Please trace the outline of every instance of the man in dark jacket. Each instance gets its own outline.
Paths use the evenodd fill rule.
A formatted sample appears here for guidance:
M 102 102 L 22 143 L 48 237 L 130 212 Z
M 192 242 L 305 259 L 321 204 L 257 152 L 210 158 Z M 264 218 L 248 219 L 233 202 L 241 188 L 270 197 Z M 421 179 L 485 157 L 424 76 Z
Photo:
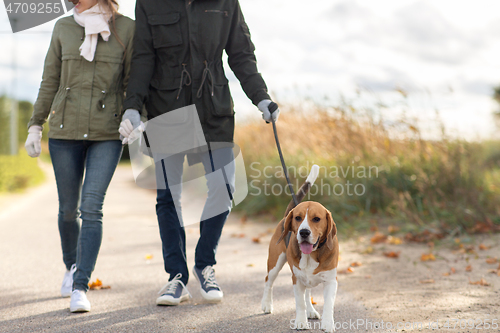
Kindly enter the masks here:
M 270 97 L 265 83 L 257 69 L 254 48 L 249 31 L 237 0 L 136 0 L 136 29 L 131 72 L 124 107 L 124 114 L 120 132 L 126 138 L 140 123 L 140 111 L 145 105 L 149 119 L 194 103 L 209 149 L 212 142 L 233 143 L 234 115 L 233 104 L 222 62 L 223 50 L 227 53 L 229 66 L 237 77 L 245 93 L 262 112 L 265 121 L 277 120 L 280 111 L 269 112 Z M 184 230 L 175 209 L 174 201 L 178 200 L 177 195 L 173 196 L 167 185 L 167 189 L 158 189 L 156 206 L 166 271 L 170 274 L 169 282 L 165 287 L 164 292 L 157 300 L 158 305 L 176 305 L 188 298 L 186 287 L 189 273 L 186 264 Z M 200 283 L 202 296 L 211 301 L 221 301 L 223 294 L 215 279 L 213 267 L 215 263 L 215 253 L 224 223 L 229 214 L 229 210 L 200 223 L 200 238 L 196 249 L 194 275 Z M 209 158 L 200 157 L 206 169 L 214 168 L 214 158 L 225 162 L 233 155 L 230 148 L 209 151 Z M 172 170 L 180 170 L 175 177 L 182 177 L 183 155 L 161 163 L 163 170 L 170 165 Z M 227 179 L 233 179 L 235 175 L 227 175 Z

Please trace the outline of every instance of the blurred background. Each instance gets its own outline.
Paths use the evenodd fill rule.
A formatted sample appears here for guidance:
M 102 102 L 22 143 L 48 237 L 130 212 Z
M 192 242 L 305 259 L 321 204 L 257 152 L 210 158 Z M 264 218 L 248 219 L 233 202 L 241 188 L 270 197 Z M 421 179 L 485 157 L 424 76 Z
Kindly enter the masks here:
M 374 218 L 395 219 L 416 227 L 434 226 L 446 230 L 477 231 L 493 230 L 500 222 L 500 145 L 498 141 L 498 120 L 500 112 L 500 3 L 492 0 L 479 0 L 472 3 L 443 0 L 317 0 L 311 3 L 297 1 L 239 0 L 255 44 L 259 68 L 273 97 L 281 106 L 279 129 L 285 156 L 290 167 L 317 164 L 325 166 L 376 166 L 380 172 L 373 178 L 325 177 L 324 181 L 333 184 L 351 182 L 364 184 L 367 193 L 357 196 L 323 194 L 315 197 L 342 218 L 370 221 Z M 44 61 L 55 20 L 23 32 L 13 34 L 3 6 L 0 11 L 0 125 L 0 191 L 17 190 L 41 181 L 43 175 L 37 172 L 36 160 L 27 158 L 22 145 L 26 137 L 26 125 L 38 93 Z M 237 127 L 235 140 L 241 147 L 247 164 L 279 165 L 270 126 L 265 127 L 257 110 L 244 95 L 237 81 L 226 64 L 226 71 L 235 103 Z M 237 208 L 249 214 L 270 214 L 277 217 L 290 198 L 285 195 L 268 198 L 253 193 Z M 120 0 L 120 12 L 134 19 L 135 1 Z M 282 184 L 285 178 L 275 174 L 270 181 Z M 42 159 L 48 160 L 46 145 Z M 12 145 L 12 136 L 17 137 L 17 145 Z M 28 165 L 23 173 L 19 165 Z M 303 179 L 292 175 L 293 181 Z

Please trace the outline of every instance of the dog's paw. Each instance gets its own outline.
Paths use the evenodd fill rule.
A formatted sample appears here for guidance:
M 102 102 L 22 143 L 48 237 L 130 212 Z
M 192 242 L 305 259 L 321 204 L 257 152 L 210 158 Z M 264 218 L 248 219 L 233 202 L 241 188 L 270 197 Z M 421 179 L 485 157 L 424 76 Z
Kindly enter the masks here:
M 311 308 L 307 310 L 307 317 L 310 319 L 320 319 L 321 317 L 319 313 L 312 307 Z
M 273 311 L 273 304 L 271 299 L 271 301 L 263 299 L 261 303 L 261 307 L 263 312 L 267 314 L 272 313 Z
M 333 320 L 325 320 L 323 319 L 321 323 L 321 328 L 324 332 L 331 333 L 335 331 L 335 327 L 334 322 Z
M 311 328 L 309 323 L 306 318 L 306 320 L 296 320 L 295 323 L 295 328 L 298 330 L 306 330 Z

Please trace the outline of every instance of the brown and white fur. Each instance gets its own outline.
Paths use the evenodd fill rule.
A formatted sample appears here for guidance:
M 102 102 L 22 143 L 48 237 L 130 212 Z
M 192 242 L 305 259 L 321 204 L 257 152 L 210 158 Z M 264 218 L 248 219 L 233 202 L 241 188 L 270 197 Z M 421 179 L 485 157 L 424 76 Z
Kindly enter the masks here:
M 274 282 L 279 272 L 287 261 L 292 272 L 296 306 L 296 312 L 295 327 L 299 329 L 308 329 L 308 319 L 320 318 L 319 314 L 314 308 L 311 302 L 310 289 L 323 282 L 324 288 L 324 303 L 321 327 L 326 333 L 335 331 L 334 318 L 334 305 L 337 289 L 337 270 L 339 251 L 336 226 L 329 211 L 323 206 L 316 202 L 301 202 L 295 208 L 293 200 L 288 206 L 284 217 L 279 223 L 269 245 L 268 270 L 262 302 L 262 310 L 266 313 L 271 313 L 273 309 L 272 291 Z M 306 181 L 302 186 L 297 195 L 298 202 L 302 200 L 316 179 L 320 168 L 314 165 Z M 290 230 L 292 234 L 287 248 L 284 239 Z

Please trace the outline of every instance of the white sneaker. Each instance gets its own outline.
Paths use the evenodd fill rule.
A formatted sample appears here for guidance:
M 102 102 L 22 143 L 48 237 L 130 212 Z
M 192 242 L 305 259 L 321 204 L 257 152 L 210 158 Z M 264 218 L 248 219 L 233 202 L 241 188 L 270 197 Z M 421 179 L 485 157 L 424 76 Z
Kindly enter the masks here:
M 70 312 L 74 313 L 75 312 L 89 312 L 91 308 L 90 302 L 88 300 L 86 296 L 86 293 L 80 290 L 74 290 L 71 295 L 70 310 Z
M 76 270 L 76 264 L 73 264 L 70 270 L 65 273 L 61 288 L 61 296 L 64 297 L 70 297 L 72 293 L 73 283 L 73 276 Z

